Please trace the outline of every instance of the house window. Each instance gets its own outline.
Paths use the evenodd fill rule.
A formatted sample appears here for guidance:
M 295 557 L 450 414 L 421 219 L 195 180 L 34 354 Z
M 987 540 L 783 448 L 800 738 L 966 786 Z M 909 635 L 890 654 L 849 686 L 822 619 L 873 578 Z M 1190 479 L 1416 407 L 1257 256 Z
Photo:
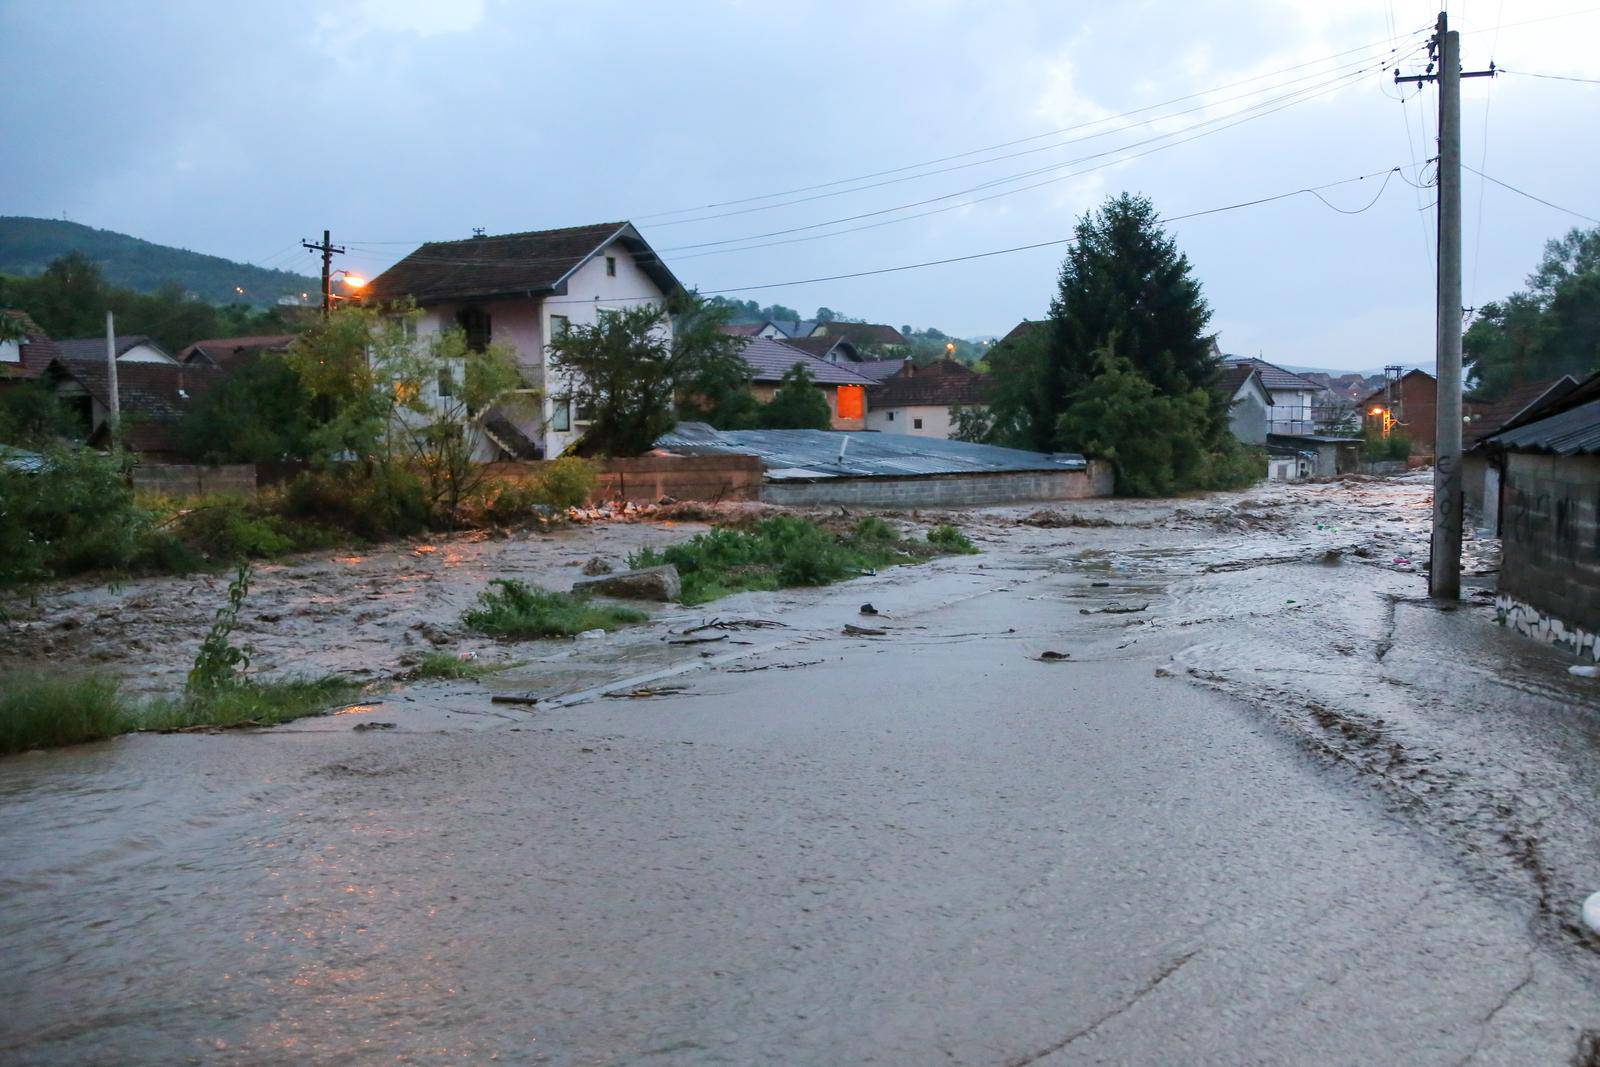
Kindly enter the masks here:
M 615 256 L 607 256 L 605 259 L 606 272 L 607 276 L 614 277 L 617 275 L 617 261 Z
M 568 315 L 552 314 L 550 318 L 550 335 L 553 340 L 564 336 L 570 328 L 570 319 Z
M 484 352 L 490 343 L 491 335 L 491 317 L 483 308 L 474 305 L 462 309 L 457 316 L 458 324 L 465 334 L 468 349 L 475 352 Z
M 842 419 L 860 419 L 864 417 L 865 411 L 865 400 L 864 387 L 852 385 L 840 385 L 837 390 L 837 407 L 838 417 Z
M 892 410 L 887 412 L 886 420 L 891 422 L 895 420 L 895 412 Z
M 913 428 L 919 430 L 923 428 L 923 419 L 919 417 L 913 419 Z
M 559 399 L 553 402 L 552 414 L 550 421 L 550 430 L 558 432 L 568 432 L 571 427 L 571 412 L 570 401 L 566 399 Z
M 587 424 L 591 422 L 593 417 L 593 411 L 591 406 L 582 400 L 572 402 L 574 424 Z
M 600 324 L 604 326 L 608 326 L 612 324 L 620 314 L 619 309 L 605 308 L 597 308 L 597 317 Z
M 437 393 L 440 398 L 448 398 L 453 396 L 454 382 L 452 373 L 449 368 L 441 368 L 438 373 L 437 386 Z

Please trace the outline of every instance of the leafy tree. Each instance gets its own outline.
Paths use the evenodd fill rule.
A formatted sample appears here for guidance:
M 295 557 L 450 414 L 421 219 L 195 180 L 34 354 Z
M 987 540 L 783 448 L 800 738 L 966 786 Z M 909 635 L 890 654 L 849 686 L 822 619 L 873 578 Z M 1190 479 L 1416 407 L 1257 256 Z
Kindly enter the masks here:
M 950 406 L 948 413 L 951 427 L 949 439 L 977 443 L 982 443 L 991 439 L 993 435 L 992 417 L 988 408 L 981 406 L 958 406 Z
M 586 455 L 635 456 L 649 450 L 657 439 L 675 424 L 678 396 L 691 396 L 710 383 L 719 388 L 747 372 L 739 351 L 743 340 L 722 333 L 718 328 L 726 319 L 727 309 L 711 306 L 691 292 L 674 297 L 665 308 L 648 304 L 602 316 L 595 325 L 574 325 L 550 344 L 550 369 L 558 385 L 552 387 L 556 399 L 590 411 L 591 423 L 576 449 Z M 673 313 L 671 332 L 665 312 Z
M 1109 460 L 1115 465 L 1118 492 L 1139 496 L 1166 496 L 1182 490 L 1247 484 L 1265 474 L 1265 459 L 1258 462 L 1229 435 L 1218 437 L 1211 432 L 1209 413 L 1214 401 L 1212 391 L 1200 386 L 1176 394 L 1163 392 L 1126 359 L 1105 348 L 1094 355 L 1098 371 L 1075 393 L 1072 404 L 1057 418 L 1056 435 L 1059 447 Z
M 1527 288 L 1499 301 L 1485 304 L 1463 337 L 1464 359 L 1476 392 L 1485 399 L 1497 399 L 1515 386 L 1571 374 L 1579 378 L 1600 369 L 1600 227 L 1586 231 L 1575 228 L 1563 237 L 1547 242 L 1542 260 L 1527 279 Z
M 825 397 L 817 387 L 809 370 L 804 364 L 796 362 L 783 376 L 773 398 L 761 409 L 761 426 L 770 429 L 829 429 L 832 421 L 832 413 Z
M 87 427 L 80 425 L 77 417 L 60 399 L 50 385 L 37 381 L 26 381 L 14 384 L 0 391 L 0 443 L 32 449 L 42 447 L 81 436 L 87 432 Z M 0 324 L 8 321 L 0 317 Z
M 207 463 L 263 463 L 278 460 L 310 460 L 316 457 L 311 393 L 288 361 L 282 355 L 267 353 L 230 369 L 227 375 L 197 400 L 179 425 L 179 440 L 186 453 Z

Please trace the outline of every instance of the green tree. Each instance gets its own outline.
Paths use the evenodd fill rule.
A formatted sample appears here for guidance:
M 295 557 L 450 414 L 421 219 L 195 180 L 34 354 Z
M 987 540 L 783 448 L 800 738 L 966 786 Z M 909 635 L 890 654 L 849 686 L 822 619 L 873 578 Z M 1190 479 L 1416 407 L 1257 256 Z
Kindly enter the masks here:
M 88 430 L 47 383 L 39 381 L 26 381 L 14 384 L 0 391 L 0 443 L 31 449 L 43 447 L 86 435 Z
M 1485 399 L 1497 399 L 1516 386 L 1570 374 L 1581 377 L 1600 369 L 1600 229 L 1583 230 L 1576 228 L 1546 244 L 1542 259 L 1527 279 L 1527 288 L 1481 308 L 1463 339 L 1464 359 L 1475 392 Z
M 179 425 L 180 443 L 189 456 L 211 463 L 262 463 L 277 460 L 310 460 L 316 456 L 311 394 L 289 362 L 281 355 L 270 353 L 231 368 L 223 379 L 200 396 Z
M 761 408 L 761 426 L 770 429 L 827 429 L 831 426 L 832 416 L 827 400 L 817 386 L 806 365 L 797 362 L 783 376 L 772 400 Z
M 743 340 L 723 334 L 718 327 L 726 320 L 727 309 L 711 307 L 691 292 L 672 297 L 667 306 L 646 305 L 603 315 L 595 325 L 575 325 L 549 344 L 553 398 L 590 412 L 590 424 L 576 448 L 585 455 L 635 456 L 649 450 L 657 439 L 674 425 L 679 401 L 711 383 L 727 383 L 746 371 L 739 351 Z

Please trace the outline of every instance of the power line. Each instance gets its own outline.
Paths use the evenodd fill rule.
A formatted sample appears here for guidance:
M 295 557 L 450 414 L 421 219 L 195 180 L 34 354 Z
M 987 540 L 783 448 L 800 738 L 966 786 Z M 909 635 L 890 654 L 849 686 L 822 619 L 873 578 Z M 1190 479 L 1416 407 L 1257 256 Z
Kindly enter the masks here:
M 1559 211 L 1566 213 L 1593 223 L 1600 224 L 1600 219 L 1554 203 L 1503 181 L 1488 175 L 1467 165 L 1463 164 L 1464 169 L 1471 171 L 1486 180 L 1524 197 Z
M 1479 278 L 1484 211 L 1487 185 L 1480 178 L 1476 221 L 1474 229 L 1474 249 L 1471 282 L 1468 288 L 1468 300 L 1471 305 L 1476 306 L 1477 283 Z M 1484 102 L 1480 167 L 1486 167 L 1489 142 L 1489 122 L 1493 88 L 1492 77 L 1484 93 Z M 1500 0 L 1497 12 L 1495 37 L 1491 43 L 1491 54 L 1490 69 L 1495 70 L 1494 60 L 1498 44 L 1499 28 L 1503 20 L 1504 0 Z
M 1507 73 L 1526 77 L 1589 84 L 1600 84 L 1600 79 L 1596 79 L 1571 76 L 1544 74 L 1510 70 L 1503 68 L 1498 68 L 1501 73 Z

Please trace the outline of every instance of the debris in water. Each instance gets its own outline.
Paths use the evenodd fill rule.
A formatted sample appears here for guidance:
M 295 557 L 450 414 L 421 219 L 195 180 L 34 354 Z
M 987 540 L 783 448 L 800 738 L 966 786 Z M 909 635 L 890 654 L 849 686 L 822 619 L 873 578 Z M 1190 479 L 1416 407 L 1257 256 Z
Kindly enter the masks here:
M 1092 587 L 1100 588 L 1103 587 L 1108 587 L 1112 584 L 1107 581 L 1096 581 L 1090 583 Z
M 470 662 L 475 661 L 477 657 L 477 653 L 472 650 L 463 650 L 456 655 L 459 662 Z
M 673 645 L 693 645 L 719 642 L 728 640 L 728 634 L 720 634 L 715 636 L 703 637 L 692 637 L 673 639 L 666 642 Z
M 1600 892 L 1596 892 L 1588 897 L 1584 903 L 1582 910 L 1583 920 L 1587 926 L 1596 933 L 1600 935 Z
M 496 694 L 491 697 L 491 704 L 534 705 L 538 704 L 538 698 L 530 694 Z
M 1568 668 L 1569 673 L 1578 676 L 1592 678 L 1600 677 L 1600 666 L 1592 665 L 1574 665 Z
M 610 692 L 603 694 L 609 698 L 622 698 L 641 699 L 680 693 L 687 691 L 689 687 L 685 685 L 670 685 L 657 687 L 642 687 L 631 690 L 622 690 Z
M 575 640 L 591 640 L 604 639 L 606 632 L 604 629 L 597 628 L 581 632 L 575 635 Z
M 396 724 L 392 722 L 368 721 L 364 721 L 356 724 L 352 729 L 355 731 L 360 732 L 375 730 L 386 730 L 396 728 Z
M 613 564 L 601 557 L 597 556 L 591 558 L 582 566 L 582 573 L 591 577 L 611 574 L 615 569 Z
M 1098 609 L 1080 609 L 1080 614 L 1086 615 L 1099 614 L 1126 614 L 1143 612 L 1149 607 L 1148 603 L 1135 606 L 1125 606 L 1111 605 Z
M 886 636 L 887 630 L 878 628 L 862 627 L 851 624 L 847 624 L 842 628 L 842 633 L 847 636 Z
M 1070 658 L 1070 653 L 1061 652 L 1052 650 L 1046 650 L 1041 652 L 1037 659 L 1041 661 L 1050 662 L 1063 661 Z
M 879 611 L 870 602 L 862 604 L 859 610 L 860 614 L 872 616 L 878 615 Z

